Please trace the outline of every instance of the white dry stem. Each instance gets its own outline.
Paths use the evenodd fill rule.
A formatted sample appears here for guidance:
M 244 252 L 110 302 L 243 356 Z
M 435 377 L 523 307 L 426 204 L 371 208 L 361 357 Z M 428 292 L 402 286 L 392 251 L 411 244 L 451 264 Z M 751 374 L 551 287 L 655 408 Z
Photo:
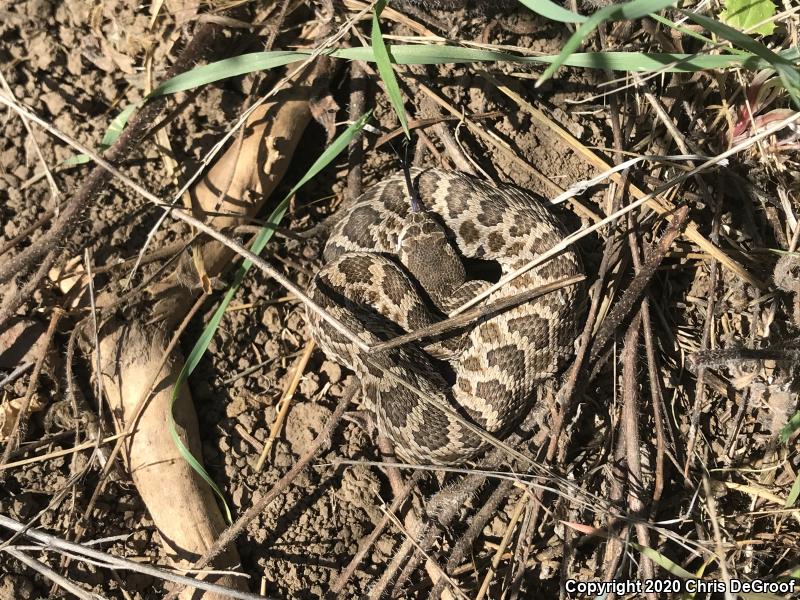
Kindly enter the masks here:
M 601 183 L 612 175 L 622 171 L 640 162 L 646 161 L 657 162 L 709 160 L 707 156 L 692 154 L 686 154 L 682 155 L 670 155 L 666 156 L 654 155 L 643 155 L 632 158 L 609 169 L 590 179 L 577 182 L 564 192 L 558 196 L 548 201 L 552 206 L 563 202 L 586 191 L 589 188 Z M 727 166 L 727 161 L 723 161 L 719 165 Z
M 450 585 L 455 592 L 457 596 L 465 600 L 469 600 L 469 598 L 460 588 L 457 584 L 420 545 L 418 541 L 407 531 L 397 517 L 397 516 L 388 511 L 382 506 L 379 507 L 383 513 L 392 523 L 410 542 L 426 560 L 427 564 L 431 566 L 435 573 L 436 578 L 444 578 Z
M 244 600 L 264 600 L 262 596 L 219 586 L 208 582 L 176 574 L 162 569 L 158 569 L 145 564 L 132 561 L 92 549 L 86 546 L 66 541 L 34 528 L 30 528 L 4 515 L 0 515 L 0 527 L 23 533 L 23 535 L 42 544 L 42 549 L 54 550 L 61 553 L 71 553 L 87 559 L 94 559 L 98 564 L 110 569 L 135 572 L 141 573 L 160 580 L 167 581 Z
M 49 167 L 45 159 L 40 146 L 30 126 L 29 122 L 26 118 L 21 116 L 23 124 L 32 142 L 39 160 L 42 165 L 44 175 L 48 182 L 54 207 L 55 215 L 58 216 L 58 211 L 61 200 L 60 192 Z M 0 71 L 0 86 L 8 96 L 13 97 L 13 93 L 5 78 Z
M 96 594 L 84 589 L 68 579 L 53 570 L 43 563 L 26 554 L 16 547 L 11 546 L 4 549 L 5 552 L 51 581 L 59 587 L 70 593 L 81 600 L 106 600 L 106 597 Z

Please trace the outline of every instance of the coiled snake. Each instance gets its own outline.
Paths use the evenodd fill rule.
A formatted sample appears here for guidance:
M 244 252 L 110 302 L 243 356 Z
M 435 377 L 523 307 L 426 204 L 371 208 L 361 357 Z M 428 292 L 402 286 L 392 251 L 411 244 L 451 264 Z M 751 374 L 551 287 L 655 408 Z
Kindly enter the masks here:
M 309 288 L 310 297 L 370 345 L 442 320 L 446 314 L 492 284 L 472 277 L 471 268 L 486 271 L 498 265 L 503 275 L 522 266 L 564 238 L 562 227 L 551 213 L 530 193 L 510 185 L 489 183 L 461 173 L 427 169 L 411 171 L 411 179 L 419 197 L 420 210 L 414 211 L 403 173 L 392 176 L 371 187 L 349 208 L 332 230 L 323 252 L 324 264 Z M 374 411 L 379 431 L 393 441 L 397 455 L 409 462 L 446 464 L 461 463 L 486 450 L 487 441 L 435 404 L 445 402 L 466 420 L 502 439 L 530 410 L 542 383 L 556 374 L 573 353 L 583 291 L 579 286 L 569 286 L 477 321 L 455 332 L 367 356 L 316 314 L 307 312 L 313 337 L 329 357 L 350 367 L 360 380 L 366 405 Z M 582 267 L 578 255 L 570 250 L 518 277 L 490 295 L 487 303 L 581 273 Z

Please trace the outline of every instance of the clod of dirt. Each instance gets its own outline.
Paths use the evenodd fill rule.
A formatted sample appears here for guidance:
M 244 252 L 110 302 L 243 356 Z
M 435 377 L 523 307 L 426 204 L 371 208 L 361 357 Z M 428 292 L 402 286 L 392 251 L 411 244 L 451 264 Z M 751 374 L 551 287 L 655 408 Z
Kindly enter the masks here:
M 41 350 L 44 340 L 43 335 L 46 329 L 43 324 L 29 319 L 13 319 L 8 322 L 7 326 L 0 331 L 0 369 L 12 369 L 18 367 L 27 361 L 34 361 Z

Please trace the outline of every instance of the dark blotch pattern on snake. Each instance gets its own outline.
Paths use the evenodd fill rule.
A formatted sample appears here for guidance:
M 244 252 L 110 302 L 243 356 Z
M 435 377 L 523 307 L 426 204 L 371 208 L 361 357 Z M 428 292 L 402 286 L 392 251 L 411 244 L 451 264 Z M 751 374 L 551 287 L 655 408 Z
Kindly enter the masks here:
M 351 206 L 333 229 L 324 250 L 324 264 L 309 288 L 310 297 L 369 345 L 439 322 L 452 310 L 491 285 L 488 281 L 468 280 L 464 258 L 498 262 L 504 276 L 558 244 L 565 234 L 557 220 L 532 194 L 510 185 L 489 183 L 460 173 L 428 169 L 412 171 L 412 180 L 419 194 L 421 210 L 413 213 L 403 174 L 393 175 L 369 189 Z M 393 441 L 398 456 L 413 463 L 462 464 L 487 449 L 489 443 L 418 393 L 450 406 L 463 418 L 501 439 L 526 415 L 536 400 L 537 388 L 560 371 L 573 353 L 584 288 L 573 285 L 475 322 L 463 329 L 367 357 L 312 311 L 307 312 L 314 338 L 327 355 L 354 370 L 361 383 L 367 407 L 374 411 L 380 432 Z M 570 249 L 495 291 L 485 304 L 581 273 L 582 267 L 578 255 Z

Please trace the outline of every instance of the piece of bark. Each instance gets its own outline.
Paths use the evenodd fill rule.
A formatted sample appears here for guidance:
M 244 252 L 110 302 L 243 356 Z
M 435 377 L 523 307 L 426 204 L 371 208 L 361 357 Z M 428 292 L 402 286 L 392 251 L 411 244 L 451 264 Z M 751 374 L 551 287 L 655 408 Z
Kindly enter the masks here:
M 293 83 L 270 101 L 260 106 L 251 114 L 245 127 L 245 137 L 240 141 L 236 140 L 189 193 L 190 200 L 194 216 L 201 218 L 208 213 L 227 213 L 207 218 L 209 222 L 216 230 L 223 231 L 248 222 L 247 217 L 255 216 L 285 174 L 298 143 L 311 118 L 310 97 L 315 91 L 313 81 L 318 77 L 327 77 L 331 66 L 330 59 L 322 58 L 323 62 L 317 64 L 308 75 Z M 209 283 L 206 278 L 215 278 L 225 272 L 234 257 L 234 252 L 216 240 L 209 240 L 199 245 L 192 258 L 184 257 L 172 276 L 153 286 L 151 292 L 159 298 L 156 314 L 166 319 L 168 324 L 177 324 L 199 288 L 208 289 Z
M 207 550 L 224 529 L 224 520 L 210 488 L 179 453 L 169 430 L 169 414 L 172 409 L 183 444 L 201 461 L 197 419 L 187 385 L 182 386 L 174 408 L 170 404 L 172 389 L 183 366 L 183 357 L 174 352 L 164 361 L 165 332 L 173 332 L 204 287 L 198 278 L 197 261 L 199 256 L 202 272 L 211 278 L 222 275 L 232 263 L 233 252 L 216 240 L 200 242 L 192 260 L 185 260 L 177 272 L 148 288 L 155 303 L 151 311 L 161 317 L 158 325 L 143 326 L 119 322 L 107 324 L 101 333 L 100 354 L 104 392 L 114 413 L 119 431 L 135 429 L 125 446 L 126 457 L 135 483 L 169 553 L 182 564 L 195 560 Z M 296 147 L 311 117 L 310 98 L 316 78 L 326 76 L 332 64 L 326 58 L 250 115 L 242 138 L 233 142 L 190 193 L 195 216 L 202 216 L 207 212 L 225 212 L 225 216 L 209 216 L 208 221 L 218 230 L 234 227 L 256 214 L 284 176 Z M 212 566 L 223 570 L 239 563 L 235 547 L 230 547 Z M 246 589 L 244 578 L 214 575 L 216 583 L 238 589 Z M 180 598 L 217 598 L 212 594 L 185 589 Z M 140 406 L 153 381 L 155 391 L 140 411 Z
M 125 459 L 134 483 L 159 533 L 163 546 L 176 565 L 186 567 L 209 548 L 226 527 L 211 489 L 193 469 L 173 442 L 167 416 L 172 409 L 175 416 L 175 428 L 183 444 L 200 461 L 201 455 L 197 418 L 187 386 L 182 386 L 173 409 L 171 399 L 178 372 L 174 367 L 183 361 L 177 352 L 160 370 L 165 343 L 163 335 L 113 320 L 104 327 L 100 350 L 103 362 L 102 383 L 105 395 L 116 418 L 127 424 L 133 419 L 136 405 L 149 391 L 149 383 L 157 376 L 155 390 L 126 444 Z M 228 575 L 216 575 L 205 578 L 213 583 L 240 590 L 246 590 L 245 578 Z M 240 564 L 236 548 L 230 548 L 216 559 L 214 569 L 231 569 Z M 201 598 L 199 590 L 186 589 L 181 598 Z M 202 597 L 207 600 L 224 597 L 205 592 Z

